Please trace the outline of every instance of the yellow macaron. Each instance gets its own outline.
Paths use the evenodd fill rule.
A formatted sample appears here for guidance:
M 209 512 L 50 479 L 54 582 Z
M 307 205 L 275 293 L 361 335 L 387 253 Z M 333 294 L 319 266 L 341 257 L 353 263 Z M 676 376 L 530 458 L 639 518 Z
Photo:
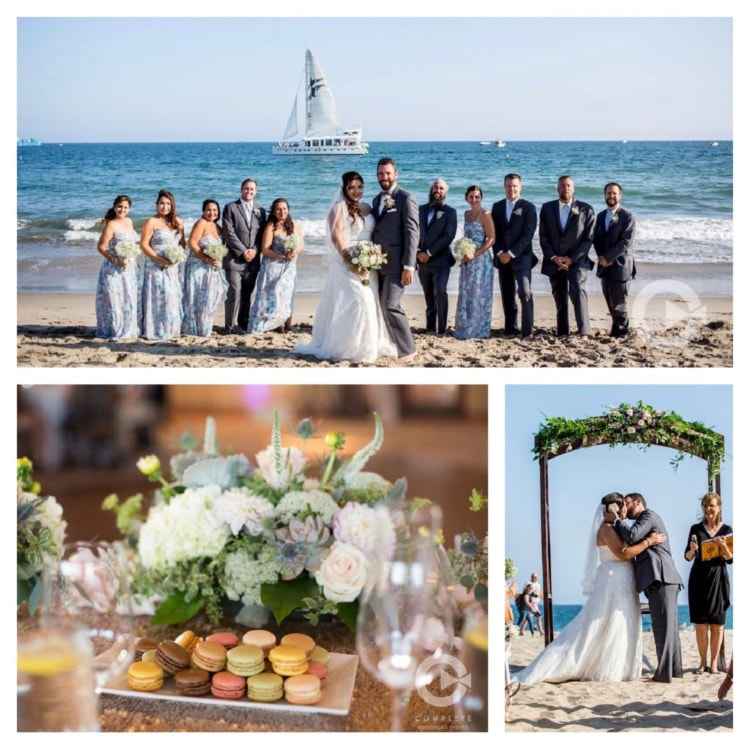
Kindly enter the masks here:
M 141 661 L 132 663 L 128 669 L 127 680 L 130 689 L 138 691 L 150 692 L 158 690 L 163 686 L 164 673 L 161 667 L 157 664 L 153 662 L 145 662 Z
M 305 657 L 309 659 L 316 645 L 315 641 L 309 636 L 299 633 L 292 633 L 284 636 L 281 640 L 281 646 L 289 646 L 301 649 L 305 652 Z
M 282 676 L 294 676 L 304 674 L 307 670 L 307 661 L 305 653 L 302 649 L 290 646 L 281 645 L 276 647 L 270 651 L 269 658 L 273 671 Z
M 180 634 L 175 640 L 176 643 L 181 646 L 190 654 L 192 653 L 196 645 L 201 640 L 192 630 L 187 630 Z

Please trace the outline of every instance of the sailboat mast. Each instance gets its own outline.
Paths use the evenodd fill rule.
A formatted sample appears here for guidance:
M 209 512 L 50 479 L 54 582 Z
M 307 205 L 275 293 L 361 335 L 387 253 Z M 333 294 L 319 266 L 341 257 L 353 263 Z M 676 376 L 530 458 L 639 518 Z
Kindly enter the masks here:
M 312 112 L 311 111 L 311 92 L 312 70 L 312 57 L 310 51 L 306 49 L 305 64 L 305 136 L 306 138 L 311 129 Z

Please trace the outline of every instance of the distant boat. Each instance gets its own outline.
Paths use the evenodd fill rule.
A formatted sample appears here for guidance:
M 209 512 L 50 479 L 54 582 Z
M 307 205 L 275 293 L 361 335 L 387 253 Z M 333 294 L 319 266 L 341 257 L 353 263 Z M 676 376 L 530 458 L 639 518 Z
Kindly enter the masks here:
M 494 145 L 498 148 L 505 148 L 507 144 L 503 141 L 500 139 L 498 139 L 494 141 Z
M 298 88 L 282 139 L 272 147 L 272 153 L 278 155 L 330 155 L 334 154 L 363 155 L 368 153 L 368 144 L 362 141 L 362 129 L 341 129 L 338 122 L 334 98 L 323 71 L 308 49 L 305 56 L 304 91 Z M 300 118 L 304 113 L 304 122 L 300 124 Z
M 712 147 L 717 147 L 719 146 L 719 142 L 715 141 L 712 143 Z
M 623 139 L 622 142 L 623 144 L 627 144 L 628 142 L 628 140 L 627 139 Z
M 42 142 L 34 138 L 18 138 L 17 141 L 17 147 L 24 147 L 39 146 L 43 145 Z
M 480 145 L 485 146 L 491 145 L 492 142 L 490 141 L 480 141 Z

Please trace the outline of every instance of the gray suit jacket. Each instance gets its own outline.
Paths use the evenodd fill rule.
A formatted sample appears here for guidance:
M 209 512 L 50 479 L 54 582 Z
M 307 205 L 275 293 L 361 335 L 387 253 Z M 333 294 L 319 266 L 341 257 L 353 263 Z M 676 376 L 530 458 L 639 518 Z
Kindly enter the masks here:
M 633 559 L 637 590 L 642 593 L 652 582 L 659 581 L 666 584 L 676 584 L 682 587 L 683 583 L 672 557 L 667 531 L 664 523 L 660 516 L 652 510 L 646 509 L 629 529 L 622 521 L 616 521 L 615 528 L 621 539 L 629 545 L 637 544 L 647 537 L 653 530 L 665 534 L 667 538 L 663 544 L 655 545 L 648 548 Z
M 225 258 L 224 265 L 241 269 L 248 265 L 243 256 L 244 252 L 249 248 L 259 249 L 259 245 L 266 219 L 265 208 L 255 206 L 250 224 L 249 225 L 240 199 L 225 205 L 222 218 L 222 235 L 229 252 Z M 256 256 L 250 264 L 260 265 L 260 252 Z
M 393 194 L 395 206 L 387 210 L 383 205 L 382 195 L 378 194 L 373 202 L 373 213 L 376 221 L 371 241 L 382 246 L 388 257 L 387 263 L 380 273 L 391 276 L 400 276 L 405 265 L 416 269 L 416 258 L 420 234 L 418 206 L 409 193 L 397 186 Z

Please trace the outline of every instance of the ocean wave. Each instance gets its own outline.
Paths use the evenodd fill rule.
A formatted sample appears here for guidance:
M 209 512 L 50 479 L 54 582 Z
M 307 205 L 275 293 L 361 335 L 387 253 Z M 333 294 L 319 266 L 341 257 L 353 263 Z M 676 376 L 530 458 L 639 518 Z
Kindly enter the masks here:
M 101 222 L 101 218 L 81 218 L 79 219 L 66 219 L 65 223 L 68 228 L 73 231 L 88 230 L 93 228 Z
M 94 232 L 83 229 L 78 229 L 74 230 L 69 230 L 64 232 L 63 238 L 65 242 L 74 243 L 86 243 L 98 241 L 100 234 L 99 232 Z

